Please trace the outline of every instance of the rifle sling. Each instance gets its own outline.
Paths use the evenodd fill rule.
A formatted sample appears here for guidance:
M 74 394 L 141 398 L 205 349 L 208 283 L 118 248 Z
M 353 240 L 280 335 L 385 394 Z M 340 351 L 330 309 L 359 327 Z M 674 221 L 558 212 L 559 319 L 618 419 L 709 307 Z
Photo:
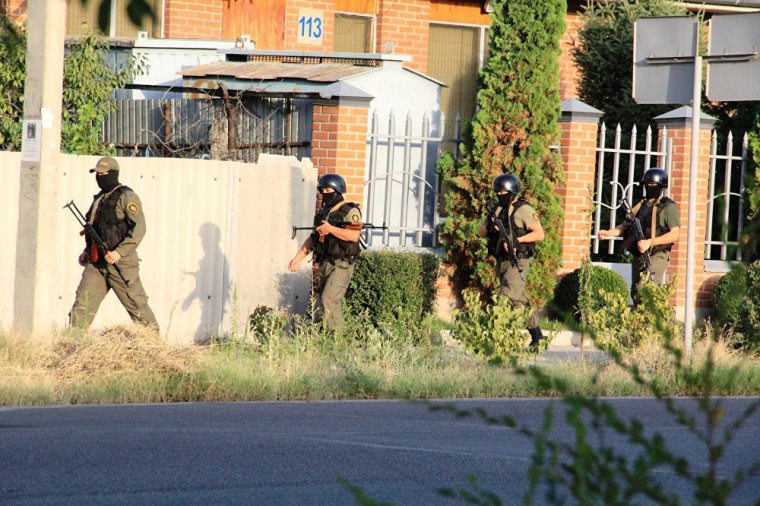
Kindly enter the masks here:
M 656 236 L 656 218 L 657 210 L 660 199 L 658 198 L 654 203 L 652 207 L 650 228 L 651 232 L 650 239 L 652 242 Z M 644 202 L 643 199 L 636 204 L 632 210 L 632 216 L 636 216 Z M 654 245 L 650 245 L 650 253 Z

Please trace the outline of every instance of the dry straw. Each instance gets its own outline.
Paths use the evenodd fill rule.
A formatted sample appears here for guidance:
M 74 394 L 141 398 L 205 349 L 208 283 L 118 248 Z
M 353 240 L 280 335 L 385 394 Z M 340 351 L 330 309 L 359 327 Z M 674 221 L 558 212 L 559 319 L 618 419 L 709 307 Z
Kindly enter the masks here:
M 119 326 L 96 332 L 89 332 L 79 338 L 60 341 L 53 345 L 53 353 L 45 366 L 61 379 L 69 379 L 89 377 L 96 378 L 127 374 L 158 374 L 190 372 L 196 370 L 203 359 L 203 351 L 195 345 L 171 345 L 166 343 L 154 332 L 139 326 Z

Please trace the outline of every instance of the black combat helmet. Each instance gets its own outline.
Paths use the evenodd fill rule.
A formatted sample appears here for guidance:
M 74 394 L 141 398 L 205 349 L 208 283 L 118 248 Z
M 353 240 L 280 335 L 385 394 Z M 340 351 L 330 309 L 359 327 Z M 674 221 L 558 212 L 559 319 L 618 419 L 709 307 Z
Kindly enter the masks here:
M 498 176 L 494 179 L 493 184 L 493 191 L 497 193 L 504 191 L 506 191 L 514 195 L 518 195 L 520 191 L 520 184 L 519 179 L 515 176 L 509 173 L 505 173 Z
M 656 167 L 654 167 L 647 170 L 643 176 L 640 184 L 644 185 L 653 183 L 658 185 L 663 189 L 668 187 L 668 175 L 664 169 Z
M 343 177 L 337 174 L 325 174 L 320 177 L 318 184 L 318 190 L 322 190 L 327 187 L 334 189 L 336 193 L 345 194 L 346 192 L 346 185 L 345 181 Z

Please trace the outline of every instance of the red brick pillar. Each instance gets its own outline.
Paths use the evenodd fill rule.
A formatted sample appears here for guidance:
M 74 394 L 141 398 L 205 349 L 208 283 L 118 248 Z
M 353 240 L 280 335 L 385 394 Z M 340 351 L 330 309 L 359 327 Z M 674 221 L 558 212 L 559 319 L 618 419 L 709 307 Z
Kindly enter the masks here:
M 563 225 L 560 231 L 562 256 L 562 272 L 575 270 L 589 254 L 592 225 L 592 217 L 598 125 L 602 112 L 576 99 L 570 99 L 562 102 L 560 151 L 566 175 L 565 184 L 557 186 L 557 192 L 561 196 L 564 213 Z
M 312 149 L 311 158 L 320 175 L 327 173 L 337 173 L 345 178 L 347 185 L 346 200 L 356 202 L 363 206 L 368 130 L 368 108 L 371 97 L 346 99 L 342 98 L 315 102 L 313 107 L 312 128 Z
M 675 275 L 678 280 L 675 293 L 671 302 L 675 308 L 677 317 L 682 320 L 685 315 L 687 248 L 688 207 L 689 193 L 692 107 L 685 106 L 655 118 L 662 137 L 663 128 L 667 127 L 667 135 L 672 141 L 671 170 L 669 180 L 669 196 L 678 205 L 681 228 L 680 238 L 672 250 L 668 276 L 669 281 Z M 706 235 L 706 224 L 708 205 L 709 162 L 710 136 L 715 119 L 702 113 L 700 124 L 697 188 L 695 222 L 694 272 L 695 290 L 699 288 L 707 277 L 704 267 L 704 242 Z M 696 291 L 695 296 L 697 308 L 710 306 L 710 294 L 706 291 Z
M 0 15 L 7 15 L 17 23 L 22 24 L 26 22 L 28 15 L 28 0 L 8 0 L 5 2 L 0 2 Z

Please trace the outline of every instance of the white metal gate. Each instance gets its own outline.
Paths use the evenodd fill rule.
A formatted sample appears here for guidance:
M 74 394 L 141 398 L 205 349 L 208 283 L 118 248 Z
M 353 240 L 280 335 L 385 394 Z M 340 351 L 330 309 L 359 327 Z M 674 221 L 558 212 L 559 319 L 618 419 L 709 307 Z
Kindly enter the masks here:
M 439 181 L 436 166 L 443 143 L 458 142 L 461 120 L 457 118 L 454 136 L 449 138 L 435 133 L 442 132 L 444 123 L 442 115 L 432 121 L 426 113 L 416 127 L 410 113 L 407 113 L 403 133 L 397 133 L 395 115 L 393 111 L 388 112 L 388 126 L 386 131 L 381 131 L 379 114 L 375 110 L 372 115 L 369 136 L 369 163 L 365 185 L 366 219 L 376 225 L 385 225 L 384 229 L 367 230 L 365 240 L 369 246 L 404 247 L 435 247 L 437 242 L 436 229 L 438 222 Z

